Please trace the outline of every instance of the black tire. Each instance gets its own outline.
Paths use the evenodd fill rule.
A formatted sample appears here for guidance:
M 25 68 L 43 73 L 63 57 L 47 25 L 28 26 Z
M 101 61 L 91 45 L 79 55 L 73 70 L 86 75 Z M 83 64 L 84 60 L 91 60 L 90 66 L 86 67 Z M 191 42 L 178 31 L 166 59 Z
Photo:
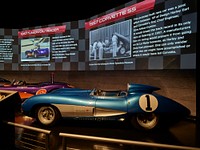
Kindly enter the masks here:
M 157 114 L 153 113 L 139 113 L 141 114 L 137 114 L 131 117 L 131 121 L 130 119 L 132 125 L 137 129 L 142 130 L 152 130 L 158 127 L 159 120 L 159 116 Z
M 52 126 L 56 124 L 61 117 L 60 113 L 57 108 L 52 106 L 47 106 L 47 105 L 45 106 L 41 106 L 37 107 L 36 111 L 35 112 L 36 118 L 39 123 L 46 126 Z

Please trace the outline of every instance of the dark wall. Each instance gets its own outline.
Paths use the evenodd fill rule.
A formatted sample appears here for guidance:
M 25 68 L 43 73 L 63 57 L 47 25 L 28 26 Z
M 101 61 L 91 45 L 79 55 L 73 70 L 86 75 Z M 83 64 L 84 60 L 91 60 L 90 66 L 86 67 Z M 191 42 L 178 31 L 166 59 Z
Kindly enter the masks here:
M 12 150 L 16 148 L 14 148 L 14 144 L 15 138 L 14 140 L 15 134 L 15 127 L 11 125 L 7 125 L 6 121 L 7 122 L 14 122 L 15 120 L 15 113 L 19 111 L 20 107 L 21 101 L 19 94 L 17 92 L 13 92 L 9 91 L 8 93 L 1 90 L 0 89 L 0 94 L 6 94 L 6 97 L 0 100 L 0 146 L 1 150 Z M 3 122 L 4 121 L 6 122 Z
M 126 89 L 127 83 L 139 83 L 146 84 L 159 87 L 162 89 L 157 92 L 166 96 L 174 99 L 185 105 L 192 111 L 192 115 L 196 115 L 196 70 L 149 70 L 147 71 L 141 70 L 139 71 L 82 71 L 84 72 L 78 71 L 73 71 L 65 72 L 61 71 L 53 72 L 55 81 L 67 82 L 76 87 L 89 89 L 92 88 L 115 89 Z M 51 74 L 52 72 L 41 71 L 35 72 L 25 71 L 23 72 L 5 71 L 0 72 L 0 77 L 2 77 L 12 81 L 13 79 L 20 80 L 24 80 L 27 82 L 35 82 L 50 81 Z

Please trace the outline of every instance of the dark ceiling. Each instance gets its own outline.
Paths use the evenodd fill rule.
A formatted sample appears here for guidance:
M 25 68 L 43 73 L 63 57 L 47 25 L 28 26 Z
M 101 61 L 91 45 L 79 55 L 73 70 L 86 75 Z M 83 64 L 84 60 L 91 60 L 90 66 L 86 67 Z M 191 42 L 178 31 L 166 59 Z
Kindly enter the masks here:
M 12 8 L 6 9 L 1 9 L 0 12 L 0 28 L 7 28 L 18 29 L 26 27 L 31 27 L 56 23 L 68 22 L 69 21 L 74 21 L 88 18 L 104 12 L 108 10 L 119 6 L 131 1 L 132 0 L 96 0 L 90 1 L 88 0 L 83 2 L 82 0 L 63 1 L 59 0 L 54 0 L 56 1 L 48 1 L 47 3 L 43 2 L 44 3 L 39 3 L 35 1 L 22 1 L 25 2 L 21 5 L 13 5 Z

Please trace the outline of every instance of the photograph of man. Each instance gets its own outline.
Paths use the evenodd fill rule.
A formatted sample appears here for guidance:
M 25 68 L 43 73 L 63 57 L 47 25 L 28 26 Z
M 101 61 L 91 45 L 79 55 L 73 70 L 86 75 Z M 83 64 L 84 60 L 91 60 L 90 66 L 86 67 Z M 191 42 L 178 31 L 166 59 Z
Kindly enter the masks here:
M 99 42 L 95 41 L 94 40 L 94 44 L 93 42 L 90 46 L 90 58 L 94 58 L 92 59 L 95 60 L 97 59 L 97 43 Z
M 104 45 L 102 40 L 99 40 L 97 43 L 98 55 L 98 57 L 101 61 L 103 58 L 103 45 Z
M 131 57 L 131 27 L 131 21 L 129 20 L 126 21 L 118 23 L 105 27 L 90 31 L 90 45 L 89 60 L 100 60 L 113 59 L 126 58 Z
M 117 49 L 118 45 L 118 36 L 117 35 L 113 33 L 112 36 L 112 47 L 113 55 L 111 56 L 116 57 L 117 55 L 117 53 L 118 49 L 117 51 L 118 47 Z

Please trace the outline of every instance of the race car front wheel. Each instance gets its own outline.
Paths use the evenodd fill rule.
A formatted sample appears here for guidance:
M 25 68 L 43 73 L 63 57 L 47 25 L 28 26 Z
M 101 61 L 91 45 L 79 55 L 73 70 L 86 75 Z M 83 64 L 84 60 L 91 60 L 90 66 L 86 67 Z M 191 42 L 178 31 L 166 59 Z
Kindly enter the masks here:
M 47 126 L 51 126 L 57 123 L 57 122 L 60 118 L 60 114 L 57 108 L 56 108 L 52 106 L 41 106 L 37 108 L 36 111 L 36 117 L 37 121 L 43 125 Z
M 153 113 L 142 113 L 134 115 L 131 119 L 131 124 L 136 128 L 142 130 L 151 130 L 157 127 L 159 122 L 159 118 L 157 114 Z

